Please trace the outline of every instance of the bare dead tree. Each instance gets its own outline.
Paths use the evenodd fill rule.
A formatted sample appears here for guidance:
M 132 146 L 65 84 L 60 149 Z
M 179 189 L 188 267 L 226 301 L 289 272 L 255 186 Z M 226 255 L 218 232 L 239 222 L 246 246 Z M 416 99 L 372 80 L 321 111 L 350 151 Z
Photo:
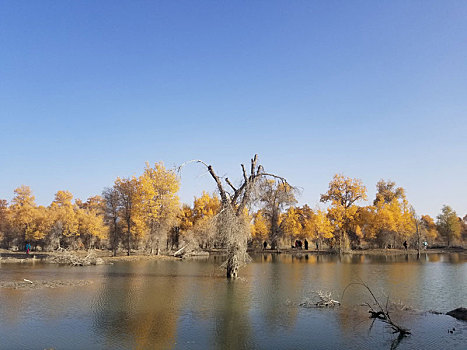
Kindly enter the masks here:
M 192 163 L 198 163 L 203 165 L 207 170 L 215 182 L 221 199 L 221 211 L 216 217 L 217 230 L 220 238 L 224 244 L 227 250 L 227 259 L 224 265 L 227 271 L 227 278 L 234 278 L 238 276 L 239 267 L 250 260 L 246 252 L 249 233 L 249 227 L 245 213 L 245 208 L 250 205 L 253 198 L 253 194 L 256 185 L 261 178 L 268 177 L 274 178 L 282 182 L 287 184 L 286 179 L 271 173 L 265 172 L 263 166 L 258 163 L 258 157 L 256 154 L 251 160 L 250 168 L 248 172 L 245 165 L 241 164 L 243 178 L 239 186 L 234 186 L 232 182 L 226 177 L 224 181 L 217 175 L 212 166 L 201 160 L 192 160 L 183 164 L 179 167 L 179 171 L 186 165 Z
M 395 323 L 391 318 L 388 305 L 389 303 L 389 297 L 387 297 L 386 302 L 384 306 L 382 304 L 376 297 L 373 292 L 367 284 L 363 282 L 352 282 L 347 285 L 344 289 L 342 295 L 342 301 L 344 296 L 345 292 L 350 286 L 355 285 L 363 286 L 370 294 L 375 304 L 372 305 L 366 301 L 365 305 L 369 307 L 369 311 L 370 317 L 374 320 L 379 319 L 384 323 L 389 326 L 393 333 L 394 334 L 398 333 L 397 344 L 402 338 L 411 334 L 410 330 Z

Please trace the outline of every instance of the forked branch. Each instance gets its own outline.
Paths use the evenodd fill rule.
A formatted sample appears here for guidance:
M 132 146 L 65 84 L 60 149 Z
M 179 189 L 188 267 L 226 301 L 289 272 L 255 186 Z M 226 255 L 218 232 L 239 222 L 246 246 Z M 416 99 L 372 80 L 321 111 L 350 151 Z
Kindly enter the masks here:
M 398 333 L 400 338 L 411 334 L 410 330 L 401 326 L 397 324 L 392 320 L 388 309 L 389 297 L 387 299 L 384 308 L 376 297 L 373 292 L 367 284 L 363 282 L 352 282 L 347 285 L 344 290 L 342 294 L 342 300 L 345 293 L 348 288 L 353 285 L 359 285 L 364 287 L 370 294 L 373 299 L 375 307 L 373 307 L 369 302 L 365 303 L 369 308 L 370 318 L 376 319 L 380 320 L 386 324 L 392 329 L 393 333 Z

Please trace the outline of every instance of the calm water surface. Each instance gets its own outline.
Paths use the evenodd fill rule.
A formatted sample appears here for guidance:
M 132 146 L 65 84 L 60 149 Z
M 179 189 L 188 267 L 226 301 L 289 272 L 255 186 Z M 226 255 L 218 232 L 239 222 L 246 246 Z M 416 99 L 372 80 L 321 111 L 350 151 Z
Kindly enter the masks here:
M 445 312 L 460 306 L 467 307 L 467 256 L 461 254 L 443 255 L 433 254 L 424 256 L 418 261 L 413 256 L 347 256 L 341 259 L 336 256 L 301 256 L 261 254 L 254 256 L 254 261 L 241 270 L 241 280 L 227 281 L 220 267 L 223 257 L 181 261 L 146 261 L 117 263 L 113 265 L 89 267 L 69 267 L 43 264 L 27 265 L 0 264 L 0 279 L 6 281 L 61 279 L 91 280 L 91 284 L 86 286 L 33 290 L 0 289 L 0 349 L 91 349 L 95 348 L 118 349 L 324 349 L 391 349 L 395 337 L 380 322 L 376 322 L 371 329 L 366 308 L 359 305 L 370 300 L 369 295 L 357 285 L 349 288 L 342 299 L 342 291 L 351 282 L 365 281 L 383 301 L 388 294 L 391 300 L 409 306 L 415 310 L 395 312 L 394 319 L 412 330 L 413 334 L 399 343 L 398 349 L 467 349 L 467 322 L 458 321 L 448 316 L 430 314 L 428 310 Z M 335 298 L 343 302 L 343 306 L 335 309 L 306 308 L 299 305 L 312 297 L 315 290 L 332 291 Z M 447 332 L 454 327 L 454 333 Z

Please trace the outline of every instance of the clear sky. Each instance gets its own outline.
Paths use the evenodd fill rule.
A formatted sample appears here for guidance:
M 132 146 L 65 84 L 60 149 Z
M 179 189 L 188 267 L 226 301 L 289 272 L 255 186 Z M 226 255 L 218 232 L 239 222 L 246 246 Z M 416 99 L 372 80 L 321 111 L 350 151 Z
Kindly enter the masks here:
M 438 214 L 443 204 L 449 204 L 463 217 L 467 212 L 467 1 L 459 1 L 33 1 L 2 0 L 0 6 L 0 198 L 11 199 L 15 188 L 22 184 L 31 186 L 39 204 L 49 204 L 57 190 L 68 190 L 81 199 L 98 194 L 116 178 L 141 174 L 145 162 L 163 161 L 168 168 L 195 158 L 212 164 L 220 175 L 228 174 L 231 179 L 241 179 L 240 163 L 248 161 L 257 152 L 266 170 L 288 177 L 290 183 L 304 189 L 299 201 L 314 207 L 335 173 L 361 178 L 367 187 L 370 199 L 374 199 L 376 182 L 381 178 L 391 179 L 407 190 L 408 199 L 419 213 Z M 180 197 L 188 203 L 204 189 L 215 190 L 213 182 L 200 166 L 193 165 L 183 170 Z

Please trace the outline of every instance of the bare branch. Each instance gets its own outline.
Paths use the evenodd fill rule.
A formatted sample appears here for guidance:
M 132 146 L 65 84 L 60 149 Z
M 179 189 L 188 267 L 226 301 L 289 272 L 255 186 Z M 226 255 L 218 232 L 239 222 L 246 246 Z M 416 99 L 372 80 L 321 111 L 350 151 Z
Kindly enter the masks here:
M 215 181 L 217 185 L 218 189 L 220 193 L 221 199 L 224 205 L 228 203 L 228 198 L 220 180 L 220 179 L 215 173 L 211 165 L 209 165 L 208 168 L 208 170 L 211 175 Z
M 251 173 L 250 171 L 251 176 L 254 176 L 255 172 L 256 165 L 258 157 L 258 156 L 256 153 L 253 159 L 251 159 Z
M 180 173 L 183 167 L 184 167 L 189 164 L 194 163 L 200 163 L 204 165 L 207 168 L 210 166 L 203 161 L 201 160 L 191 160 L 189 161 L 185 162 L 181 164 L 181 165 L 177 167 L 177 172 Z
M 263 172 L 259 175 L 264 176 L 268 176 L 281 180 L 282 183 L 287 184 L 288 184 L 287 180 L 284 178 L 277 175 Z
M 264 169 L 262 165 L 258 165 L 256 174 L 257 176 L 262 175 L 262 172 L 264 172 Z
M 378 318 L 383 322 L 390 326 L 394 333 L 399 333 L 399 337 L 403 337 L 407 335 L 411 334 L 410 330 L 398 325 L 392 321 L 389 313 L 388 306 L 388 299 L 387 299 L 385 308 L 383 307 L 367 284 L 363 282 L 352 282 L 347 285 L 344 289 L 342 296 L 343 299 L 346 289 L 352 285 L 359 285 L 365 287 L 372 297 L 377 308 L 376 310 L 368 303 L 364 303 L 370 308 L 369 312 L 372 318 Z
M 247 182 L 243 182 L 243 183 L 239 189 L 235 192 L 233 197 L 232 198 L 231 203 L 234 207 L 237 200 L 242 193 L 243 191 L 246 187 Z
M 237 191 L 237 190 L 226 176 L 225 180 L 228 185 L 233 189 L 234 193 L 238 192 Z
M 243 173 L 243 175 L 245 182 L 248 182 L 248 178 L 244 164 L 241 164 L 242 169 Z

